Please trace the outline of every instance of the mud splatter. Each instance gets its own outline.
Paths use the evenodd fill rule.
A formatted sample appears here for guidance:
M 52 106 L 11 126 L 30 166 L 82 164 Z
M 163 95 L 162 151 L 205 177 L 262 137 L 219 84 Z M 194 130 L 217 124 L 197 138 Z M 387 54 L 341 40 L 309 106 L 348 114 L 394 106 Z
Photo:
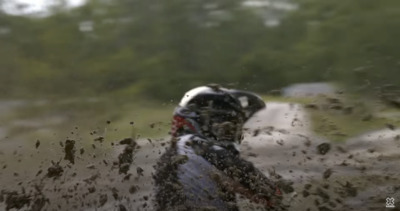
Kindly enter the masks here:
M 332 169 L 328 169 L 324 171 L 323 175 L 323 179 L 327 179 L 331 176 L 333 172 Z
M 13 191 L 9 192 L 5 191 L 4 194 L 6 196 L 5 198 L 6 210 L 14 209 L 14 208 L 18 210 L 26 206 L 27 207 L 29 207 L 32 199 L 31 200 L 31 196 L 25 193 L 18 193 L 17 191 Z
M 108 197 L 107 194 L 101 194 L 99 198 L 99 207 L 100 207 L 104 206 L 107 202 L 108 201 Z
M 64 160 L 66 160 L 70 161 L 70 163 L 74 164 L 75 162 L 75 141 L 73 140 L 66 140 L 65 143 L 64 152 L 65 150 L 65 155 Z
M 317 146 L 317 150 L 319 154 L 324 155 L 330 151 L 331 147 L 332 146 L 328 143 L 323 143 L 321 144 L 320 144 Z
M 121 174 L 127 174 L 130 168 L 130 166 L 133 162 L 134 157 L 133 159 L 134 148 L 137 147 L 137 144 L 134 139 L 130 138 L 126 138 L 118 142 L 122 145 L 126 145 L 122 153 L 118 156 L 118 160 L 119 172 Z
M 48 168 L 47 177 L 56 179 L 60 177 L 63 173 L 64 171 L 62 167 L 60 166 L 59 162 L 55 163 L 56 162 L 51 161 L 53 165 Z
M 105 137 L 100 136 L 98 137 L 97 137 L 93 140 L 96 142 L 102 143 L 105 139 L 103 138 Z

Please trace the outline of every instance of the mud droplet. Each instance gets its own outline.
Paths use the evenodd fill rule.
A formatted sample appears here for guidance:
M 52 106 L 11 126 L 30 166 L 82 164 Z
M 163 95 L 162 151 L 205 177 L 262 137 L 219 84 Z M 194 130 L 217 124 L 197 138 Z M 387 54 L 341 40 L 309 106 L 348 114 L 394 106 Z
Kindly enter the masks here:
M 100 207 L 104 206 L 107 201 L 108 201 L 108 197 L 107 194 L 101 194 L 99 200 L 99 207 Z
M 119 200 L 119 197 L 117 188 L 113 187 L 111 190 L 113 198 L 116 200 Z
M 95 174 L 86 179 L 83 180 L 84 182 L 89 183 L 89 184 L 93 182 L 100 177 L 100 174 L 98 173 L 96 174 Z
M 94 193 L 96 190 L 97 189 L 93 186 L 94 187 L 88 187 L 88 192 L 90 193 Z
M 122 174 L 127 174 L 127 172 L 128 172 L 130 168 L 130 164 L 126 163 L 122 164 L 119 166 L 119 173 Z
M 6 210 L 14 209 L 14 208 L 18 210 L 24 207 L 25 206 L 29 206 L 29 205 L 31 201 L 31 196 L 28 195 L 24 193 L 19 193 L 15 191 L 11 191 L 13 192 L 6 192 L 6 197 L 5 201 L 6 205 Z
M 253 131 L 253 137 L 255 137 L 259 135 L 260 129 L 257 129 Z
M 138 189 L 137 186 L 134 185 L 129 188 L 129 193 L 133 194 L 137 192 Z
M 37 140 L 35 146 L 36 150 L 40 145 L 40 141 L 38 140 Z
M 64 161 L 65 160 L 71 161 L 69 162 L 73 164 L 74 164 L 75 154 L 75 141 L 73 140 L 66 140 L 64 149 L 65 153 Z
M 122 139 L 119 143 L 121 145 L 127 145 L 136 146 L 136 143 L 134 139 L 130 138 L 124 138 L 126 139 Z
M 322 198 L 324 202 L 328 202 L 330 198 L 329 194 L 328 194 L 320 188 L 318 187 L 316 190 L 316 195 Z
M 41 211 L 46 204 L 46 203 L 50 203 L 49 199 L 44 197 L 41 192 L 40 195 L 36 197 L 36 198 L 30 210 L 33 211 Z
M 90 164 L 85 167 L 88 169 L 95 169 L 95 165 L 94 164 Z
M 100 136 L 96 138 L 93 140 L 96 142 L 102 143 L 104 141 L 104 137 Z
M 395 126 L 392 124 L 386 123 L 388 124 L 385 124 L 387 128 L 391 130 L 395 130 Z
M 129 171 L 130 165 L 133 161 L 133 149 L 132 145 L 135 144 L 136 146 L 136 143 L 132 140 L 134 139 L 125 139 L 120 142 L 120 143 L 122 142 L 129 145 L 126 146 L 124 150 L 118 157 L 119 172 L 120 174 L 122 173 L 126 174 Z
M 119 207 L 119 211 L 127 211 L 127 208 L 123 205 L 120 204 Z
M 328 170 L 324 171 L 323 175 L 323 179 L 327 179 L 332 175 L 333 171 L 330 169 L 326 169 Z
M 346 184 L 344 185 L 339 182 L 338 182 L 343 188 L 344 193 L 343 191 L 341 194 L 344 197 L 348 197 L 346 196 L 354 197 L 356 196 L 358 192 L 357 188 L 353 186 L 350 182 L 346 181 Z
M 137 167 L 137 173 L 139 176 L 143 176 L 143 174 L 144 170 L 140 167 Z
M 305 108 L 318 110 L 319 108 L 317 104 L 313 103 L 308 103 L 310 104 L 306 104 L 305 107 Z
M 302 194 L 304 198 L 308 197 L 310 194 L 307 190 L 303 190 Z
M 54 163 L 52 160 L 52 164 L 54 164 L 50 167 L 48 169 L 47 177 L 56 179 L 60 177 L 63 173 L 63 168 L 59 165 L 58 161 L 57 163 Z
M 329 152 L 329 151 L 331 147 L 329 143 L 323 143 L 319 145 L 318 144 L 317 149 L 319 154 L 324 155 L 328 152 Z
M 131 176 L 133 175 L 129 173 L 130 174 L 125 175 L 122 181 L 124 182 L 125 181 L 129 181 Z

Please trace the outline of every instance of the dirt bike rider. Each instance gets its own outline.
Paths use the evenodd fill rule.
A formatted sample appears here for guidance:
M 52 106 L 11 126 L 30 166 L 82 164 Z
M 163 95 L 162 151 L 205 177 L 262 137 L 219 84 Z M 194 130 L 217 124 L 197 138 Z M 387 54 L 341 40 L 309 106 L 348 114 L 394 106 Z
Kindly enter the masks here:
M 235 193 L 239 193 L 255 202 L 264 204 L 267 208 L 274 209 L 279 207 L 282 198 L 281 193 L 275 183 L 270 180 L 250 162 L 246 161 L 240 157 L 238 146 L 243 138 L 242 132 L 244 123 L 256 112 L 265 107 L 263 100 L 253 93 L 243 91 L 226 89 L 215 85 L 213 86 L 204 86 L 193 89 L 186 93 L 174 112 L 172 131 L 173 138 L 171 145 L 162 156 L 157 164 L 155 177 L 157 210 L 227 210 L 231 211 L 238 210 Z

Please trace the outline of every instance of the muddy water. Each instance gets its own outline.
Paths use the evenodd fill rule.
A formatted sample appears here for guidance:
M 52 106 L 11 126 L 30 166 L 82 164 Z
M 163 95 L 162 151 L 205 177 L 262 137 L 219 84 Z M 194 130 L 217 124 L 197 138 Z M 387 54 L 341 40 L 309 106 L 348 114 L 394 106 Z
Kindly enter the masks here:
M 304 109 L 299 105 L 283 103 L 267 103 L 267 109 L 260 112 L 246 125 L 246 137 L 241 148 L 243 156 L 252 162 L 266 174 L 274 171 L 285 179 L 294 183 L 294 192 L 285 194 L 285 200 L 292 210 L 385 210 L 386 197 L 394 197 L 397 203 L 400 199 L 399 163 L 400 157 L 400 130 L 387 130 L 377 131 L 353 138 L 344 143 L 332 143 L 310 133 L 310 123 Z M 29 210 L 28 207 L 36 206 L 36 210 L 80 210 L 153 210 L 153 183 L 151 175 L 154 171 L 153 166 L 168 143 L 168 139 L 151 140 L 143 139 L 137 140 L 132 152 L 132 162 L 128 162 L 129 170 L 125 173 L 121 173 L 121 156 L 128 145 L 113 141 L 100 141 L 95 133 L 90 139 L 82 139 L 79 134 L 91 132 L 68 129 L 69 137 L 51 129 L 51 125 L 65 121 L 55 117 L 53 121 L 43 121 L 39 128 L 43 130 L 49 127 L 47 139 L 37 142 L 36 138 L 23 135 L 8 137 L 4 133 L 0 145 L 0 175 L 1 181 L 0 188 L 3 192 L 3 199 L 0 205 L 0 210 L 5 210 L 7 205 L 17 207 L 21 206 L 21 210 Z M 260 208 L 239 197 L 241 210 L 252 210 Z M 72 150 L 65 147 L 66 141 L 72 139 L 76 142 Z M 74 163 L 65 159 L 66 150 L 74 155 Z M 10 131 L 9 124 L 2 123 L 3 133 Z M 325 143 L 329 143 L 329 148 L 322 152 L 320 146 Z M 57 170 L 50 173 L 49 168 Z M 15 190 L 17 194 L 9 194 Z

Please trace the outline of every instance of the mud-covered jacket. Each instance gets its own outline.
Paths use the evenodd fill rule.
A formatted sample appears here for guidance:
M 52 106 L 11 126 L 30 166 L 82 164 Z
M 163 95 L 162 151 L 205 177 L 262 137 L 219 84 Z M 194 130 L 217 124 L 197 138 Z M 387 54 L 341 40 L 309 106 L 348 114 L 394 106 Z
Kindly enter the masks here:
M 253 194 L 261 194 L 267 198 L 276 200 L 277 188 L 262 172 L 255 168 L 253 164 L 241 158 L 239 152 L 232 142 L 218 142 L 210 140 L 194 135 L 184 135 L 174 140 L 170 148 L 168 148 L 157 164 L 155 177 L 156 189 L 156 199 L 158 210 L 223 210 L 231 211 L 238 210 L 236 205 L 235 192 L 237 186 L 242 186 Z

